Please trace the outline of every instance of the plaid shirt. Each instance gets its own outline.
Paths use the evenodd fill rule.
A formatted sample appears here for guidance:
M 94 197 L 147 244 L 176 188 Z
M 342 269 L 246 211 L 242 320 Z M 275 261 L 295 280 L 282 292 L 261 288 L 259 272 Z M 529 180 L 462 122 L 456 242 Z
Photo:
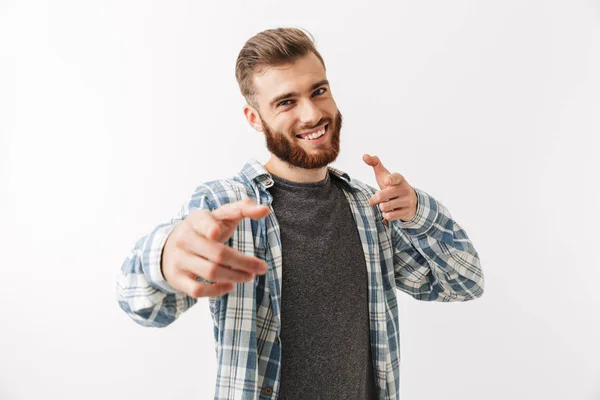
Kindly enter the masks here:
M 447 302 L 472 300 L 483 295 L 483 276 L 478 255 L 466 233 L 452 218 L 448 210 L 427 193 L 415 188 L 418 199 L 417 214 L 411 221 L 384 221 L 379 207 L 368 205 L 369 198 L 378 190 L 351 178 L 340 170 L 330 167 L 330 171 L 344 181 L 344 190 L 357 227 L 366 261 L 368 280 L 372 360 L 379 399 L 399 399 L 399 368 L 400 356 L 398 323 L 397 288 L 418 300 Z M 272 208 L 269 216 L 257 221 L 245 218 L 226 244 L 244 253 L 267 261 L 269 268 L 266 275 L 257 275 L 254 281 L 235 284 L 231 292 L 223 296 L 208 299 L 214 326 L 215 345 L 218 368 L 214 399 L 277 399 L 279 385 L 281 352 L 280 331 L 280 309 L 282 266 L 282 250 L 278 223 Z M 198 300 L 175 290 L 163 279 L 160 266 L 162 249 L 167 237 L 177 224 L 195 209 L 213 210 L 225 204 L 247 198 L 271 207 L 272 197 L 267 189 L 274 184 L 270 175 L 258 161 L 250 160 L 235 178 L 206 183 L 199 186 L 188 203 L 183 206 L 179 215 L 139 240 L 123 264 L 118 278 L 117 293 L 120 307 L 138 323 L 144 326 L 166 327 Z

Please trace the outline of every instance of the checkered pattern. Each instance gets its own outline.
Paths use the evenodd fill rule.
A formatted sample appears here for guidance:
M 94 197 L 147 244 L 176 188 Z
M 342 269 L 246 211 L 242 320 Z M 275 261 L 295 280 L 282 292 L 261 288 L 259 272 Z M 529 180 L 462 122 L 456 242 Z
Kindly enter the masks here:
M 384 222 L 379 208 L 370 206 L 367 201 L 378 190 L 351 178 L 341 171 L 330 167 L 330 171 L 345 182 L 344 188 L 360 237 L 368 271 L 369 311 L 374 372 L 380 399 L 399 399 L 399 368 L 400 356 L 398 322 L 397 289 L 419 300 L 445 302 L 470 300 L 483 295 L 483 276 L 478 255 L 466 233 L 453 219 L 445 207 L 425 192 L 415 188 L 418 198 L 417 215 L 410 221 Z M 282 265 L 282 252 L 279 227 L 272 209 L 267 217 L 258 221 L 243 219 L 227 244 L 242 252 L 268 261 L 269 269 L 266 275 L 258 275 L 254 281 L 235 284 L 232 292 L 220 297 L 207 299 L 214 324 L 215 346 L 218 368 L 214 399 L 276 399 L 278 391 L 282 344 L 279 339 Z M 178 216 L 154 229 L 146 236 L 140 239 L 122 265 L 117 286 L 118 302 L 122 309 L 142 326 L 166 327 L 198 301 L 173 289 L 163 278 L 160 267 L 162 249 L 167 237 L 177 224 L 195 209 L 213 210 L 225 204 L 247 198 L 271 206 L 272 198 L 268 190 L 274 183 L 269 174 L 259 162 L 251 159 L 238 175 L 230 179 L 208 182 L 199 186 L 188 203 L 183 206 Z

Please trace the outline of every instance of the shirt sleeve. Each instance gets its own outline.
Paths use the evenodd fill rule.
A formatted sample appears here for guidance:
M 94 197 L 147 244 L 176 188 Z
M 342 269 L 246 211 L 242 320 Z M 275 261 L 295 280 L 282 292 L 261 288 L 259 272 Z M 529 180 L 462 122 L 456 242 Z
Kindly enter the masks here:
M 479 256 L 467 234 L 452 217 L 448 209 L 427 193 L 415 188 L 418 200 L 417 213 L 411 221 L 404 222 L 399 220 L 391 221 L 394 258 L 395 281 L 398 289 L 419 300 L 447 302 L 454 301 L 468 301 L 482 296 L 484 289 L 484 279 Z
M 162 274 L 161 267 L 162 252 L 166 241 L 169 235 L 180 222 L 193 210 L 200 208 L 210 210 L 209 204 L 205 196 L 200 196 L 197 190 L 191 200 L 182 206 L 178 215 L 167 222 L 157 226 L 147 235 L 139 239 L 123 263 L 117 278 L 117 298 L 119 306 L 138 324 L 151 327 L 164 327 L 170 324 L 184 312 L 196 303 L 197 299 L 193 298 L 182 292 L 176 290 L 167 283 Z

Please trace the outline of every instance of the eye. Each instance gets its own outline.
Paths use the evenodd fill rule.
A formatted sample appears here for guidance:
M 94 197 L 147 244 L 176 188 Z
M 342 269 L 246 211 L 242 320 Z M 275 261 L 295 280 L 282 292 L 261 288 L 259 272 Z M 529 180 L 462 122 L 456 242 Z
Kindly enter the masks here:
M 290 104 L 291 104 L 292 100 L 285 100 L 278 103 L 278 107 L 286 106 Z
M 327 91 L 326 90 L 325 88 L 318 88 L 320 89 L 316 89 L 313 93 L 314 96 L 318 96 L 323 94 Z

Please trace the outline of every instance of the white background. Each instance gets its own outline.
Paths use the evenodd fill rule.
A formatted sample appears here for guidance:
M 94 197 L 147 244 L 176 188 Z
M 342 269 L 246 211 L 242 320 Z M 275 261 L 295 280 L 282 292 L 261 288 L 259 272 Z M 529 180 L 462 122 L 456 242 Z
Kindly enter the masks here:
M 165 330 L 138 327 L 116 304 L 115 275 L 137 239 L 175 214 L 200 182 L 233 176 L 250 157 L 266 162 L 268 156 L 262 136 L 249 128 L 242 115 L 243 101 L 234 78 L 234 62 L 245 40 L 261 30 L 281 26 L 304 27 L 313 34 L 327 65 L 332 90 L 343 116 L 342 152 L 335 165 L 359 180 L 375 185 L 373 171 L 360 160 L 365 151 L 379 155 L 385 165 L 442 202 L 468 233 L 480 255 L 486 280 L 484 297 L 473 302 L 448 304 L 419 302 L 399 292 L 402 353 L 401 390 L 402 400 L 600 399 L 599 199 L 600 69 L 600 2 L 588 0 L 428 1 L 359 2 L 325 1 L 278 2 L 242 1 L 61 1 L 33 2 L 0 0 L 0 399 L 212 399 L 216 365 L 208 303 L 205 298 Z

